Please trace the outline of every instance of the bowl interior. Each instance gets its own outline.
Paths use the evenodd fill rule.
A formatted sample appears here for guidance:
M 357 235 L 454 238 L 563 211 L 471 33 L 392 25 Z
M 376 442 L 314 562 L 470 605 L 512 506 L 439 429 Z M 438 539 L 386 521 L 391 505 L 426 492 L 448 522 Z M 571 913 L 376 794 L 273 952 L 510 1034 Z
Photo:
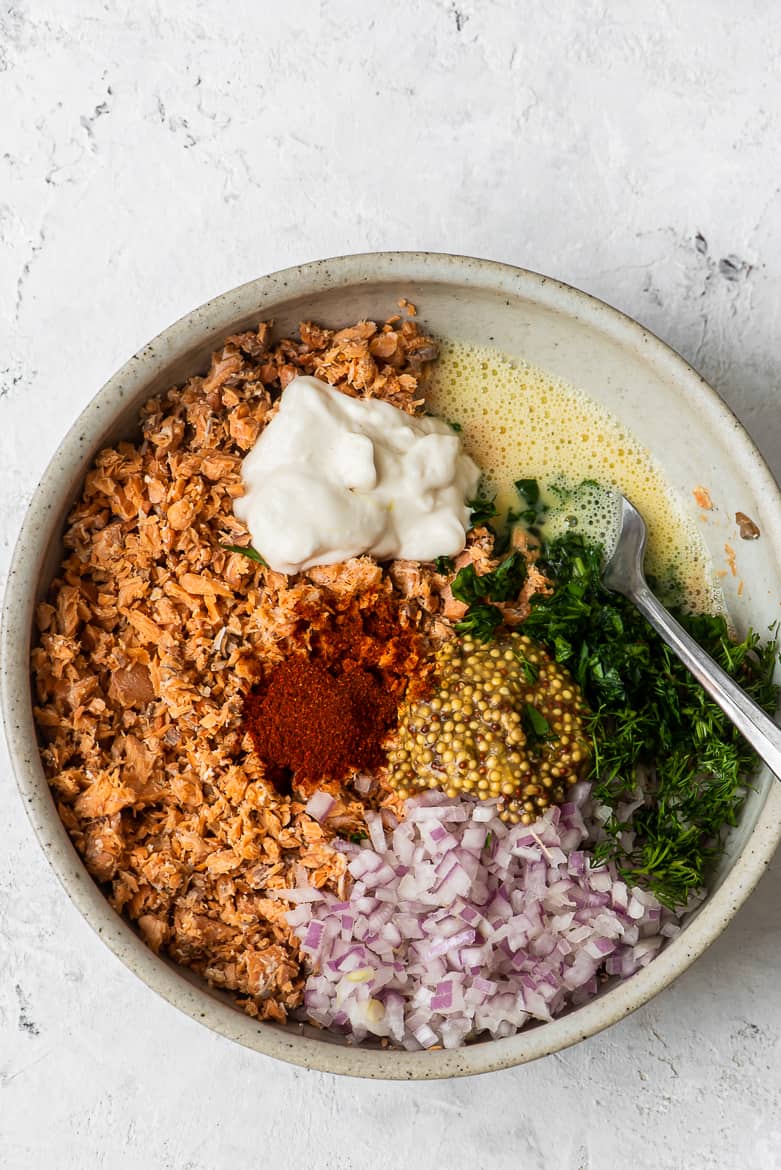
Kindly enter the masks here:
M 764 769 L 748 797 L 745 810 L 713 877 L 714 894 L 733 874 L 735 887 L 712 899 L 654 963 L 625 984 L 608 988 L 596 1001 L 504 1041 L 485 1041 L 458 1051 L 414 1054 L 348 1048 L 313 1031 L 258 1025 L 191 976 L 155 957 L 111 910 L 86 873 L 59 822 L 35 749 L 27 664 L 33 600 L 43 596 L 62 556 L 61 531 L 90 461 L 102 446 L 137 435 L 138 409 L 148 397 L 207 369 L 210 353 L 224 337 L 272 316 L 278 335 L 292 334 L 302 319 L 337 328 L 363 318 L 385 319 L 403 296 L 417 305 L 421 324 L 435 335 L 489 345 L 574 383 L 616 415 L 654 453 L 688 514 L 699 515 L 691 490 L 702 483 L 709 488 L 715 506 L 701 530 L 715 563 L 723 563 L 725 542 L 734 548 L 737 572 L 722 581 L 730 611 L 739 630 L 750 624 L 762 632 L 777 617 L 781 587 L 781 560 L 772 534 L 781 532 L 778 493 L 762 461 L 731 414 L 690 368 L 651 335 L 607 306 L 552 280 L 499 265 L 453 257 L 387 255 L 326 261 L 259 280 L 216 299 L 170 328 L 120 370 L 83 414 L 58 451 L 37 492 L 17 548 L 6 600 L 4 639 L 4 693 L 8 736 L 21 788 L 36 830 L 69 894 L 110 945 L 145 980 L 180 1007 L 225 1034 L 275 1056 L 331 1071 L 390 1077 L 446 1076 L 506 1066 L 561 1048 L 625 1015 L 676 976 L 718 933 L 760 874 L 743 856 L 771 793 L 772 776 Z M 764 537 L 752 543 L 735 539 L 734 513 L 740 509 L 757 521 Z M 771 849 L 776 837 L 767 829 L 763 848 Z

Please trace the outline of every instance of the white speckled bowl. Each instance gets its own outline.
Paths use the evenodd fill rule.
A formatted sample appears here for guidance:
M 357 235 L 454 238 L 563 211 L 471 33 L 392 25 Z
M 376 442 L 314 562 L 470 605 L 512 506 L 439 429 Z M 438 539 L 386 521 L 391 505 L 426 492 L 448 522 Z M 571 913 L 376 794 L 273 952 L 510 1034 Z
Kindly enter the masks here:
M 738 555 L 738 577 L 727 579 L 728 602 L 737 624 L 763 628 L 777 616 L 781 590 L 781 500 L 777 486 L 754 446 L 721 400 L 681 358 L 631 319 L 581 292 L 537 274 L 496 263 L 448 255 L 380 253 L 317 262 L 264 277 L 218 297 L 165 330 L 112 377 L 69 431 L 36 490 L 16 547 L 5 597 L 0 657 L 5 728 L 20 791 L 39 840 L 68 895 L 103 940 L 152 989 L 207 1026 L 258 1051 L 299 1065 L 350 1075 L 398 1079 L 447 1077 L 504 1068 L 555 1052 L 614 1023 L 654 996 L 690 965 L 721 932 L 759 880 L 781 837 L 781 788 L 766 770 L 761 774 L 714 878 L 710 897 L 681 934 L 649 966 L 624 983 L 609 986 L 598 998 L 550 1023 L 538 1025 L 506 1040 L 480 1042 L 459 1050 L 415 1053 L 351 1047 L 313 1030 L 256 1023 L 195 977 L 153 954 L 109 906 L 83 866 L 59 820 L 39 759 L 32 716 L 28 661 L 33 607 L 46 590 L 60 559 L 63 523 L 93 456 L 102 446 L 135 433 L 138 408 L 146 398 L 206 368 L 209 353 L 223 337 L 271 316 L 283 335 L 307 317 L 334 327 L 391 313 L 401 295 L 418 304 L 422 323 L 436 334 L 489 344 L 579 385 L 626 422 L 655 454 L 686 505 L 695 508 L 690 490 L 701 482 L 709 486 L 717 509 L 703 532 L 716 560 L 723 559 L 723 542 L 731 540 Z M 763 539 L 749 544 L 735 539 L 734 514 L 738 508 L 758 521 Z M 747 583 L 740 597 L 735 586 L 739 578 Z

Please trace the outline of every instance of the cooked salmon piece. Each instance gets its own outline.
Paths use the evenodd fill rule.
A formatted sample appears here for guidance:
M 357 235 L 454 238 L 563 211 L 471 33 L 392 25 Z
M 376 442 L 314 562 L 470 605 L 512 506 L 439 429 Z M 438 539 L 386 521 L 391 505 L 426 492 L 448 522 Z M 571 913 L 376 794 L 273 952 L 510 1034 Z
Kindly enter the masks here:
M 414 638 L 388 639 L 374 665 L 396 679 L 423 671 L 430 647 L 453 631 L 436 618 L 438 582 L 405 566 L 383 568 L 365 556 L 290 579 L 224 547 L 248 544 L 249 533 L 233 513 L 233 501 L 242 494 L 241 460 L 274 415 L 283 387 L 298 374 L 318 375 L 350 395 L 378 397 L 412 413 L 421 408 L 426 369 L 437 349 L 412 321 L 362 322 L 337 332 L 306 322 L 297 337 L 275 339 L 270 322 L 228 338 L 212 356 L 208 372 L 149 400 L 142 408 L 139 438 L 99 452 L 68 520 L 64 558 L 47 600 L 38 606 L 39 633 L 31 653 L 41 754 L 63 821 L 87 867 L 116 909 L 132 919 L 149 946 L 188 966 L 217 986 L 236 992 L 247 1012 L 261 1019 L 284 1020 L 300 1003 L 304 979 L 297 942 L 285 921 L 288 905 L 272 896 L 307 872 L 316 884 L 345 892 L 346 860 L 329 841 L 361 827 L 367 799 L 375 808 L 385 795 L 378 784 L 366 800 L 348 784 L 337 794 L 333 825 L 315 823 L 299 800 L 275 794 L 241 727 L 244 698 L 267 665 L 290 653 L 329 652 L 337 628 L 369 646 L 372 621 L 389 617 Z

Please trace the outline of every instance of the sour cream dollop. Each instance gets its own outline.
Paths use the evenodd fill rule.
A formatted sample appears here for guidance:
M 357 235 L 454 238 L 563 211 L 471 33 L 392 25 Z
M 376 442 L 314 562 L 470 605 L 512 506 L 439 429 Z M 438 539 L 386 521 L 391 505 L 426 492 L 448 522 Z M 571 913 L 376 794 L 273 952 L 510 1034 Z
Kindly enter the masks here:
M 295 378 L 283 392 L 279 410 L 241 464 L 245 494 L 234 502 L 235 513 L 249 528 L 253 545 L 273 570 L 291 574 L 316 565 L 332 564 L 367 552 L 379 560 L 402 558 L 423 561 L 458 554 L 464 547 L 471 514 L 465 501 L 475 496 L 481 471 L 463 451 L 460 439 L 446 422 L 432 417 L 414 417 L 383 401 L 351 398 L 312 376 Z

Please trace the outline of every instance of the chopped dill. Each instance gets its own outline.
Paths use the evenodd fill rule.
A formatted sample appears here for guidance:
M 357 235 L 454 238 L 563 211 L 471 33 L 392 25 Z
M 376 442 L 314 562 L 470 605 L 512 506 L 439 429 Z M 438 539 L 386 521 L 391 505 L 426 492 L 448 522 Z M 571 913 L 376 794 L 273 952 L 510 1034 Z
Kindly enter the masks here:
M 589 727 L 592 744 L 591 779 L 595 800 L 613 811 L 605 826 L 606 836 L 594 849 L 596 863 L 614 859 L 623 879 L 647 886 L 665 905 L 680 906 L 704 883 L 709 865 L 720 854 L 723 829 L 735 824 L 757 757 L 739 732 L 629 601 L 601 586 L 602 548 L 571 532 L 544 547 L 542 566 L 557 586 L 550 596 L 535 595 L 523 632 L 538 639 L 575 677 L 592 712 Z M 775 634 L 765 642 L 751 629 L 742 641 L 733 640 L 723 616 L 688 614 L 677 609 L 674 614 L 692 636 L 767 712 L 775 712 L 779 692 L 772 679 L 779 653 Z M 618 807 L 638 796 L 638 772 L 642 768 L 644 801 L 633 813 L 631 826 L 618 820 Z

